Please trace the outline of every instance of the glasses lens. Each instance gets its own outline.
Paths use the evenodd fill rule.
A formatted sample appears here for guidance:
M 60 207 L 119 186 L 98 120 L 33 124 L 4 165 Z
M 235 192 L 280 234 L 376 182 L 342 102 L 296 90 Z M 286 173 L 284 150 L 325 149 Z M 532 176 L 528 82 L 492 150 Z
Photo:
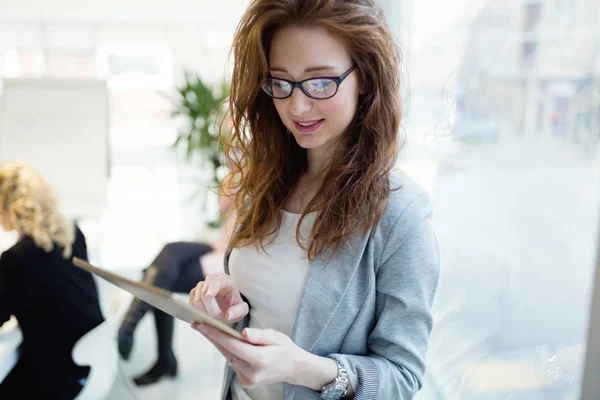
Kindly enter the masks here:
M 312 79 L 303 83 L 303 89 L 310 94 L 311 97 L 316 98 L 326 98 L 331 97 L 335 94 L 337 89 L 337 85 L 335 81 L 331 79 Z
M 268 78 L 263 81 L 262 87 L 266 94 L 272 97 L 277 98 L 284 98 L 289 96 L 292 90 L 292 85 L 288 82 L 278 79 Z

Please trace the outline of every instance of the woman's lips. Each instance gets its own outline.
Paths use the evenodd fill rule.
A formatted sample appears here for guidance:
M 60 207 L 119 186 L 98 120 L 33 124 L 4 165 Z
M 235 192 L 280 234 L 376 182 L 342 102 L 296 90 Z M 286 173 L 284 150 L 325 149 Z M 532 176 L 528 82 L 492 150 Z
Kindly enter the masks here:
M 322 119 L 321 119 L 319 120 L 294 121 L 295 126 L 299 131 L 307 133 L 308 132 L 313 132 L 319 128 L 323 123 L 326 120 Z

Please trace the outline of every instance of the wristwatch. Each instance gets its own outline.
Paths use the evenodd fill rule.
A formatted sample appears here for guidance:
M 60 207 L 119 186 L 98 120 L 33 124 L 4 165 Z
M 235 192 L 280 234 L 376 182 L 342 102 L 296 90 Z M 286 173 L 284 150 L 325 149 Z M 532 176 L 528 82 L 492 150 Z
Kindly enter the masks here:
M 348 374 L 344 366 L 336 358 L 331 358 L 336 362 L 338 369 L 338 374 L 334 381 L 324 386 L 321 392 L 321 398 L 328 400 L 338 400 L 343 398 L 347 394 L 348 386 Z

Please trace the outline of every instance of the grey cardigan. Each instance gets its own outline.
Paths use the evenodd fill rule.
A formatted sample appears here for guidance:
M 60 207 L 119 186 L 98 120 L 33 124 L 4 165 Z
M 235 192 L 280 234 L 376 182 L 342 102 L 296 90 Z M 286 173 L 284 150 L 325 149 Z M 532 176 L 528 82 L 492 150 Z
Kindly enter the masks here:
M 400 400 L 412 399 L 421 387 L 425 368 L 424 358 L 432 325 L 431 308 L 439 278 L 439 256 L 436 238 L 431 226 L 432 204 L 429 195 L 413 181 L 394 171 L 390 178 L 392 190 L 387 208 L 374 234 L 357 235 L 349 240 L 350 245 L 337 253 L 326 266 L 319 260 L 312 261 L 299 308 L 292 338 L 296 345 L 316 355 L 334 357 L 346 365 L 356 367 L 360 385 L 355 390 L 355 400 L 381 399 Z M 284 384 L 284 399 L 320 399 L 319 393 L 308 388 Z M 227 367 L 223 384 L 222 400 L 230 399 L 230 386 L 235 372 Z M 235 327 L 240 331 L 249 324 L 249 315 Z M 229 251 L 225 256 L 225 272 L 229 274 Z

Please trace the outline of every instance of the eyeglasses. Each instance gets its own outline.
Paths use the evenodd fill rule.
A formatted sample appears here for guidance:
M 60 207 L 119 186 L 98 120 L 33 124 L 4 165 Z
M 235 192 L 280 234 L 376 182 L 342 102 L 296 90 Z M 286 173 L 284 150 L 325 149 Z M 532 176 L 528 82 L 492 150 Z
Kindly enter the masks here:
M 284 99 L 290 97 L 295 87 L 300 88 L 305 95 L 313 99 L 322 100 L 331 98 L 337 93 L 339 86 L 343 81 L 357 66 L 354 65 L 339 77 L 317 77 L 308 79 L 298 82 L 277 78 L 266 78 L 261 81 L 262 90 L 268 95 L 276 99 Z

